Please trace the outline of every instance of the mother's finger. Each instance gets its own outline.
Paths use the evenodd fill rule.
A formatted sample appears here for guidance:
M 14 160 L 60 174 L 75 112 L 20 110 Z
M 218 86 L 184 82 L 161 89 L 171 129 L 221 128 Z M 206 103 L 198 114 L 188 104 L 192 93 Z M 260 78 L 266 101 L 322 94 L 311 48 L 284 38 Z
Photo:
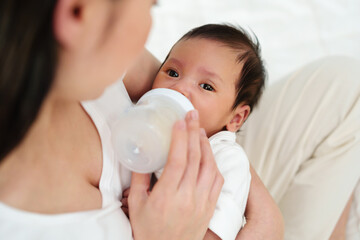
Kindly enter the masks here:
M 165 166 L 162 174 L 157 183 L 154 187 L 153 192 L 156 192 L 159 188 L 161 192 L 165 189 L 173 191 L 177 189 L 182 178 L 183 177 L 187 162 L 187 151 L 188 145 L 187 147 L 188 136 L 186 128 L 186 124 L 184 120 L 180 120 L 174 124 L 171 143 L 167 162 Z
M 129 206 L 133 204 L 133 205 L 137 205 L 144 201 L 148 196 L 148 191 L 150 184 L 150 175 L 148 174 L 142 174 L 133 172 L 132 174 L 130 191 L 128 199 L 128 202 Z
M 210 204 L 215 203 L 216 203 L 218 199 L 224 183 L 224 179 L 220 172 L 218 171 L 216 174 L 213 184 L 212 189 L 210 191 L 209 197 L 208 199 Z
M 200 162 L 201 154 L 200 143 L 199 120 L 198 111 L 194 110 L 189 112 L 186 116 L 187 127 L 188 135 L 188 144 L 187 163 L 183 179 L 181 186 L 185 189 L 190 190 L 194 190 L 197 181 Z
M 219 172 L 215 161 L 214 158 L 210 144 L 207 137 L 204 131 L 203 130 L 200 138 L 201 154 L 201 162 L 200 166 L 198 179 L 197 184 L 199 194 L 201 194 L 202 198 L 207 200 L 208 199 L 213 187 L 218 172 Z

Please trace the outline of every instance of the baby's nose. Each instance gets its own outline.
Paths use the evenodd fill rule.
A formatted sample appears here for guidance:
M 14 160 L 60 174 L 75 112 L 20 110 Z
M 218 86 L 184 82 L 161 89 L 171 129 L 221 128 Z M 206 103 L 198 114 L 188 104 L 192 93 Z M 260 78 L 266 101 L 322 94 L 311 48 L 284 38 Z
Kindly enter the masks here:
M 176 90 L 177 91 L 186 97 L 190 100 L 191 96 L 191 90 L 192 88 L 191 83 L 187 83 L 181 82 L 183 83 L 177 83 L 174 87 L 173 85 L 173 90 Z

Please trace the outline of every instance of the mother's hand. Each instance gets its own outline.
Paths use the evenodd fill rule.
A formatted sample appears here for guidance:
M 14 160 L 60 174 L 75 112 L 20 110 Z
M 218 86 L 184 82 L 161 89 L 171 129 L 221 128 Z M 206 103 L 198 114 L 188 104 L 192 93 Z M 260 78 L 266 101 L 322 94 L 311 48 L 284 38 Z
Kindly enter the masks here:
M 150 175 L 144 174 L 133 173 L 129 198 L 130 220 L 133 230 L 135 240 L 144 239 L 162 239 L 166 240 L 171 239 L 203 239 L 214 211 L 216 203 L 224 181 L 217 167 L 207 138 L 204 130 L 199 128 L 198 114 L 196 110 L 188 113 L 186 117 L 186 121 L 179 121 L 174 126 L 172 140 L 167 163 L 161 176 L 151 192 L 149 192 Z

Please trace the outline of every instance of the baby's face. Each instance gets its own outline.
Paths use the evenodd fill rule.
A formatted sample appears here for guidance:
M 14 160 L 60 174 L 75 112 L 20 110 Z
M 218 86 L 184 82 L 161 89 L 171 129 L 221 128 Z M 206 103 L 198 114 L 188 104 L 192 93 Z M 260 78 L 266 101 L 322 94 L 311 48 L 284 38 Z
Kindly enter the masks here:
M 236 82 L 240 73 L 240 67 L 236 60 L 236 54 L 229 48 L 215 41 L 206 39 L 195 38 L 181 41 L 175 45 L 166 61 L 161 68 L 154 81 L 153 88 L 167 88 L 175 90 L 186 96 L 192 103 L 199 113 L 200 119 L 200 125 L 206 132 L 209 138 L 215 133 L 221 131 L 231 120 L 233 116 L 232 107 L 235 101 L 236 93 Z

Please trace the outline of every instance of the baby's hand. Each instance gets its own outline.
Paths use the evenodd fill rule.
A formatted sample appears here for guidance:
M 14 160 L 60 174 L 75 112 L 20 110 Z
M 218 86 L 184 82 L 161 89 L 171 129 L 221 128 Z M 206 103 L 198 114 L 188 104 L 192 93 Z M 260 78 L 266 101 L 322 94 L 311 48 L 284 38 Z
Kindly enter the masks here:
M 123 198 L 121 200 L 122 205 L 121 208 L 128 218 L 129 218 L 129 214 L 128 201 L 128 197 L 130 192 L 130 188 L 128 188 L 124 190 L 123 194 Z

